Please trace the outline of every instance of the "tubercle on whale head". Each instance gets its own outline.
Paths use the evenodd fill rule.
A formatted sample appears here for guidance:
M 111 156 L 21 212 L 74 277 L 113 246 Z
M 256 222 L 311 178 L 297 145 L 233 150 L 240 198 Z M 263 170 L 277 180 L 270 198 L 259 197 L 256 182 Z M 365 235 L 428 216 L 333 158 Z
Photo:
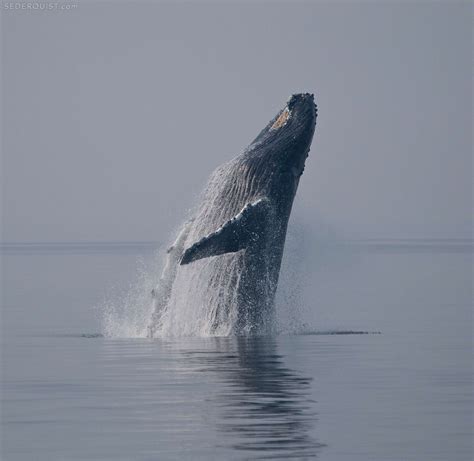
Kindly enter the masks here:
M 306 93 L 302 93 L 298 94 L 293 94 L 288 100 L 284 109 L 282 110 L 280 115 L 285 112 L 289 112 L 288 123 L 288 128 L 295 132 L 294 135 L 301 135 L 303 131 L 314 131 L 317 115 L 317 107 L 314 101 L 314 94 Z

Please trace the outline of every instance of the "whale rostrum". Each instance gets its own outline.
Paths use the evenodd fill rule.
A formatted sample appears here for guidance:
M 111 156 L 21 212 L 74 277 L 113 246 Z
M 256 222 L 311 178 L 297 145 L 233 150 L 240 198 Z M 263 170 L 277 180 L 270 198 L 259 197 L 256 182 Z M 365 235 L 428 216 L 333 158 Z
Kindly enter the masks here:
M 168 251 L 167 258 L 160 280 L 152 293 L 154 306 L 148 333 L 151 337 L 166 333 L 215 335 L 238 334 L 262 334 L 271 332 L 274 321 L 274 302 L 288 223 L 294 198 L 310 147 L 316 123 L 317 111 L 312 93 L 294 94 L 244 152 L 216 169 L 212 174 L 192 217 L 181 228 L 174 243 Z

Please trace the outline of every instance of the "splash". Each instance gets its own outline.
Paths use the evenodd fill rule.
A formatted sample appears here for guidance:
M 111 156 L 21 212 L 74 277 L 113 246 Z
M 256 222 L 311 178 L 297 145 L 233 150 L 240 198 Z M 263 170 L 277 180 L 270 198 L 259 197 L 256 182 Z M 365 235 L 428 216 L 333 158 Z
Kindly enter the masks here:
M 112 288 L 99 308 L 102 336 L 112 338 L 150 338 L 150 324 L 154 325 L 153 337 L 163 337 L 196 336 L 204 337 L 229 336 L 232 332 L 232 326 L 237 315 L 237 294 L 235 289 L 239 280 L 238 265 L 234 259 L 237 255 L 224 255 L 218 258 L 207 258 L 176 270 L 176 259 L 182 245 L 181 240 L 187 236 L 186 227 L 191 221 L 187 220 L 178 231 L 175 242 L 167 249 L 163 248 L 157 251 L 151 261 L 138 260 L 135 279 L 125 288 Z M 301 287 L 305 284 L 301 226 L 292 225 L 289 230 L 285 252 L 282 264 L 280 281 L 276 296 L 275 305 L 276 316 L 273 320 L 272 331 L 279 334 L 296 334 L 315 330 L 305 322 L 307 308 L 301 296 Z M 225 301 L 227 310 L 219 309 Z M 212 285 L 208 285 L 209 281 L 213 281 Z M 221 274 L 216 279 L 215 274 Z
M 105 299 L 98 307 L 101 325 L 101 331 L 104 337 L 115 338 L 145 338 L 147 335 L 147 328 L 153 311 L 153 307 L 150 302 L 150 293 L 156 281 L 156 268 L 163 257 L 163 251 L 157 251 L 151 264 L 147 263 L 143 260 L 138 260 L 137 274 L 135 279 L 127 288 L 111 288 Z

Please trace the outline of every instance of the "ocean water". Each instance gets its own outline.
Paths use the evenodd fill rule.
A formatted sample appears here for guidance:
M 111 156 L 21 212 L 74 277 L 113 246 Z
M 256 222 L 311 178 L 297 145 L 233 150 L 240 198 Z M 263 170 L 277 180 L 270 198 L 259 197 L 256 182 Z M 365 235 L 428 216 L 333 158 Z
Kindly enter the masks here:
M 270 337 L 250 338 L 218 337 L 149 339 L 134 337 L 144 312 L 132 295 L 121 307 L 132 312 L 109 312 L 104 326 L 104 309 L 124 292 L 133 293 L 152 282 L 142 275 L 154 266 L 153 243 L 49 244 L 2 245 L 1 390 L 1 460 L 205 460 L 290 459 L 353 460 L 472 460 L 473 452 L 472 241 L 445 240 L 406 241 L 363 241 L 313 247 L 297 269 L 290 257 L 283 269 L 279 308 L 281 334 Z

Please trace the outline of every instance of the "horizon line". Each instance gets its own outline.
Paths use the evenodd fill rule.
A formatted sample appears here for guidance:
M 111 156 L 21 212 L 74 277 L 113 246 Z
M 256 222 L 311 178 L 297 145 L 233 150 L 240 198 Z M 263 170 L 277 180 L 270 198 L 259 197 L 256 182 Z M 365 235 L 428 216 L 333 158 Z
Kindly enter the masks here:
M 163 242 L 152 240 L 91 240 L 37 241 L 0 241 L 0 246 L 31 246 L 35 245 L 39 246 L 44 245 L 58 246 L 69 245 L 156 245 L 161 245 Z M 383 238 L 379 237 L 371 237 L 367 238 L 335 239 L 328 238 L 323 240 L 333 241 L 337 243 L 376 243 L 403 242 L 411 242 L 416 243 L 420 242 L 443 243 L 453 242 L 474 243 L 474 238 L 454 237 L 455 238 L 445 237 L 440 238 L 430 237 L 425 238 L 411 237 L 404 238 L 392 237 Z

